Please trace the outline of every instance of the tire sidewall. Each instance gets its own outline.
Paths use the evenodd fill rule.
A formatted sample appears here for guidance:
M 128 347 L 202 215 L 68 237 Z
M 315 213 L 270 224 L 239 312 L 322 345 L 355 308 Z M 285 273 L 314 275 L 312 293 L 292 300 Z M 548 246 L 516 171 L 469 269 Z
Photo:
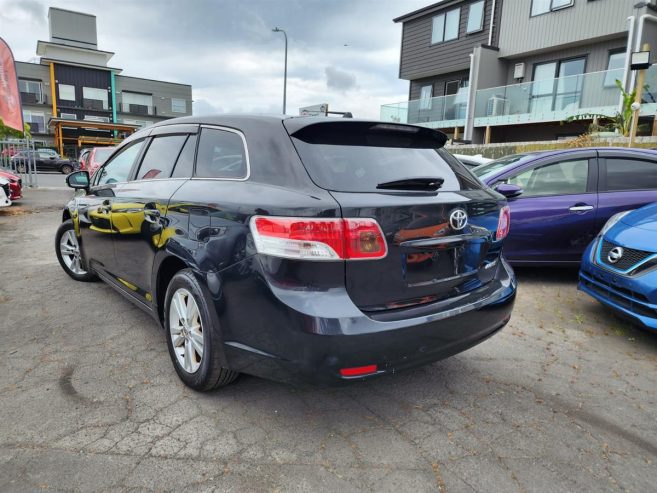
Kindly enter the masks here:
M 184 269 L 176 274 L 170 282 L 166 292 L 164 306 L 164 327 L 168 350 L 176 372 L 181 380 L 188 386 L 196 390 L 205 390 L 211 387 L 216 378 L 215 373 L 220 366 L 221 357 L 220 352 L 221 339 L 218 328 L 214 322 L 214 317 L 211 316 L 210 307 L 199 283 L 190 269 Z M 180 288 L 186 289 L 193 297 L 198 307 L 203 331 L 203 356 L 199 367 L 195 373 L 189 373 L 181 367 L 174 351 L 169 325 L 170 321 L 169 313 L 173 294 Z
M 73 167 L 69 165 L 64 165 L 60 168 L 60 172 L 64 174 L 69 174 L 73 171 Z M 71 171 L 66 171 L 69 170 Z
M 74 226 L 72 220 L 68 219 L 60 225 L 55 236 L 55 249 L 57 258 L 61 266 L 68 275 L 75 280 L 85 282 L 95 280 L 95 275 L 91 273 L 81 252 L 81 263 L 87 273 L 83 274 L 76 274 L 70 270 L 64 261 L 60 248 L 60 241 L 65 232 L 70 230 L 74 230 Z M 78 236 L 78 244 L 80 243 L 80 239 Z

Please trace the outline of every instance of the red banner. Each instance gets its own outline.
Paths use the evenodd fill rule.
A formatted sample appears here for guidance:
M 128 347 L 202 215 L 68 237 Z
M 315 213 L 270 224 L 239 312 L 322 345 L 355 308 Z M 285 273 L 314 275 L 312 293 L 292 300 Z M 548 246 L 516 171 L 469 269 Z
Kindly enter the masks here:
M 14 60 L 11 50 L 4 40 L 0 37 L 0 119 L 3 121 L 4 125 L 22 132 L 24 131 L 22 109 Z

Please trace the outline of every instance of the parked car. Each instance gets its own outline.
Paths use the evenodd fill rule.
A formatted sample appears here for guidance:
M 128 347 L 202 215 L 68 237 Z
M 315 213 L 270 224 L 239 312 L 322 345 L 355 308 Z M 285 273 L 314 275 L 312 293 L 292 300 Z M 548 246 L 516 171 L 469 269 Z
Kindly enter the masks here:
M 184 383 L 199 391 L 229 384 L 241 372 L 284 381 L 336 382 L 385 374 L 444 358 L 473 346 L 502 328 L 509 320 L 516 289 L 515 275 L 500 253 L 509 226 L 506 199 L 486 188 L 443 148 L 447 136 L 429 128 L 365 121 L 318 118 L 226 116 L 176 118 L 141 130 L 126 139 L 91 179 L 85 170 L 67 176 L 69 186 L 87 191 L 66 206 L 55 240 L 57 257 L 66 274 L 82 282 L 99 277 L 162 323 L 174 368 Z
M 657 332 L 657 204 L 651 204 L 633 211 L 626 211 L 616 214 L 609 219 L 600 233 L 589 246 L 583 255 L 579 279 L 579 289 L 585 292 L 620 314 L 649 329 Z
M 9 197 L 10 196 L 9 181 L 7 179 L 0 177 L 0 207 L 6 207 L 12 205 L 12 203 Z
M 58 171 L 65 174 L 69 174 L 79 168 L 79 163 L 61 157 L 57 152 L 50 149 L 39 149 L 35 151 L 28 151 L 22 150 L 15 154 L 11 158 L 12 165 L 19 173 L 25 173 L 28 169 L 29 160 L 34 159 L 37 171 Z
M 485 158 L 481 154 L 473 155 L 453 154 L 458 160 L 469 168 L 473 168 L 485 164 L 487 164 L 493 161 L 493 159 Z
M 514 265 L 579 265 L 584 250 L 608 219 L 617 212 L 635 208 L 657 201 L 657 151 L 622 148 L 616 147 L 563 150 L 512 155 L 476 168 L 472 172 L 488 185 L 508 198 L 513 224 L 504 248 L 505 257 Z
M 115 146 L 107 146 L 105 147 L 97 147 L 91 148 L 87 156 L 86 157 L 85 166 L 90 175 L 93 175 L 100 166 L 109 158 L 112 153 L 116 148 Z
M 87 162 L 89 154 L 90 153 L 92 148 L 84 148 L 86 149 L 82 149 L 78 157 L 79 166 L 79 170 L 87 170 Z
M 0 178 L 3 178 L 9 181 L 9 187 L 10 193 L 9 198 L 12 202 L 18 200 L 22 198 L 22 181 L 20 177 L 15 175 L 12 173 L 0 168 Z

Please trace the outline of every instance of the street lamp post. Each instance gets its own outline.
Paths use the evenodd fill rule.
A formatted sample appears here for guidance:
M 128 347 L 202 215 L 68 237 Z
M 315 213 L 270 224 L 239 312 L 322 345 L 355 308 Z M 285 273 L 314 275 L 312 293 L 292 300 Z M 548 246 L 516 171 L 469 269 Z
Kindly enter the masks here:
M 276 32 L 282 32 L 284 36 L 285 40 L 285 54 L 284 77 L 283 101 L 283 114 L 287 113 L 286 112 L 286 96 L 287 74 L 287 63 L 288 41 L 286 31 L 277 27 L 276 27 L 271 31 Z

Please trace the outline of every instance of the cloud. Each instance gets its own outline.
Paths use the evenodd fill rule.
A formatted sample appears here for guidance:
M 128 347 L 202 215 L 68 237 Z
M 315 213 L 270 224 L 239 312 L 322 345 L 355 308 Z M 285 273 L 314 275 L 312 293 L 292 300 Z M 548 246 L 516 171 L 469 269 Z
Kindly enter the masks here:
M 330 66 L 325 68 L 326 84 L 329 89 L 335 89 L 344 92 L 356 86 L 356 76 L 350 73 L 338 69 Z

